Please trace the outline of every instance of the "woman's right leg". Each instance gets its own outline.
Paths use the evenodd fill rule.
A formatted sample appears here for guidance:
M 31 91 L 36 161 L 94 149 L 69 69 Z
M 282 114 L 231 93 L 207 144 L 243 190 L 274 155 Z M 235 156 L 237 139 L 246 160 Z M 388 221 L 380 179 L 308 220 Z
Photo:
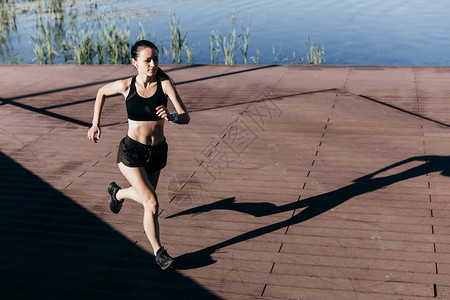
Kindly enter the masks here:
M 121 189 L 117 192 L 116 197 L 118 200 L 125 199 L 131 199 L 143 205 L 144 207 L 144 218 L 143 223 L 145 232 L 150 242 L 155 254 L 161 247 L 159 236 L 158 209 L 158 203 L 156 194 L 154 189 L 148 178 L 148 177 L 144 168 L 133 168 L 125 166 L 123 163 L 119 163 L 119 169 L 132 186 L 129 188 Z

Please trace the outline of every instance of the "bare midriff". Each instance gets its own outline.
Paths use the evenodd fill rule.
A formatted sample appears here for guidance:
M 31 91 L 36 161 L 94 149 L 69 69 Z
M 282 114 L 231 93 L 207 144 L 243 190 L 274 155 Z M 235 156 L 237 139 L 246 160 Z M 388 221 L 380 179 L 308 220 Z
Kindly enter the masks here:
M 151 121 L 136 121 L 128 119 L 129 126 L 128 131 L 128 136 L 132 139 L 146 145 L 156 145 L 164 141 L 164 124 L 165 120 Z

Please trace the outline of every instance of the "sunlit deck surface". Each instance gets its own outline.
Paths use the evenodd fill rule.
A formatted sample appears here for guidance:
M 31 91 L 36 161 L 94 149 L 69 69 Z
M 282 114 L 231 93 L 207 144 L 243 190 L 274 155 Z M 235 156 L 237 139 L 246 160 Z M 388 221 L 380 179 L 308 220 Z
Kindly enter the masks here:
M 115 164 L 118 142 L 126 135 L 127 123 L 123 96 L 109 97 L 103 109 L 101 141 L 96 145 L 85 138 L 92 119 L 94 97 L 99 87 L 107 82 L 134 75 L 132 66 L 8 66 L 0 66 L 0 185 L 1 189 L 0 222 L 0 294 L 2 299 L 403 299 L 450 298 L 450 100 L 450 68 L 422 67 L 188 66 L 162 66 L 177 83 L 177 89 L 191 113 L 191 124 L 184 126 L 166 124 L 166 135 L 169 146 L 169 163 L 162 172 L 158 188 L 162 243 L 177 260 L 174 269 L 163 272 L 157 268 L 142 225 L 143 208 L 129 199 L 118 216 L 109 211 L 106 187 L 113 180 L 123 187 L 128 185 Z

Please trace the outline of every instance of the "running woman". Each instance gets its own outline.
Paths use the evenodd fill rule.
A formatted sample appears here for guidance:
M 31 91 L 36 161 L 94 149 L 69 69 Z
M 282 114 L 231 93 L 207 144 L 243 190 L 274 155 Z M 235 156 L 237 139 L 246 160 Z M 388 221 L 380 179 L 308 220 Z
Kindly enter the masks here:
M 137 75 L 131 78 L 116 81 L 105 85 L 99 89 L 96 98 L 92 126 L 88 132 L 88 139 L 95 143 L 99 140 L 101 135 L 100 122 L 101 111 L 106 97 L 112 95 L 120 93 L 124 95 L 128 119 L 128 132 L 126 137 L 121 140 L 119 147 L 117 158 L 118 167 L 131 186 L 127 188 L 120 188 L 115 182 L 111 182 L 107 189 L 110 195 L 109 206 L 113 213 L 118 214 L 125 199 L 131 199 L 143 205 L 144 209 L 143 226 L 154 252 L 156 263 L 163 269 L 168 268 L 174 261 L 161 244 L 160 240 L 158 216 L 158 200 L 155 191 L 161 170 L 166 166 L 168 146 L 164 134 L 164 127 L 165 121 L 180 124 L 189 124 L 190 118 L 186 108 L 175 88 L 173 80 L 163 71 L 159 67 L 157 46 L 148 40 L 142 40 L 135 43 L 131 49 L 132 63 L 137 70 Z M 167 108 L 168 98 L 172 102 L 177 112 L 170 113 Z

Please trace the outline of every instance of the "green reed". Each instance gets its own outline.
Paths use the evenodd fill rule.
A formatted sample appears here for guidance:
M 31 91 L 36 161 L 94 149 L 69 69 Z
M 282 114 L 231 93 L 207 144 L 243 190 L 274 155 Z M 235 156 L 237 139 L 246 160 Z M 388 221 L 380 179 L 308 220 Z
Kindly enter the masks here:
M 187 38 L 186 40 L 187 33 L 182 34 L 182 30 L 180 24 L 179 17 L 175 14 L 171 14 L 170 25 L 171 41 L 171 45 L 172 63 L 175 63 L 180 64 L 182 61 L 181 53 L 182 53 L 183 48 L 185 48 L 187 44 Z
M 37 60 L 39 64 L 53 64 L 55 59 L 58 54 L 58 51 L 56 51 L 52 36 L 52 26 L 48 18 L 46 16 L 46 21 L 44 24 L 42 17 L 41 11 L 39 11 L 39 17 L 37 18 L 36 29 L 36 34 L 31 37 L 35 44 L 34 50 L 35 58 L 34 60 Z
M 116 23 L 110 23 L 106 20 L 105 27 L 103 32 L 103 36 L 105 40 L 105 44 L 106 50 L 105 54 L 108 61 L 112 64 L 127 64 L 131 62 L 130 59 L 130 32 L 127 28 L 122 30 L 118 28 Z
M 249 43 L 250 30 L 248 26 L 246 28 L 242 27 L 242 34 L 240 34 L 240 35 L 242 39 L 241 51 L 243 55 L 243 61 L 244 65 L 247 65 L 247 59 Z
M 320 48 L 317 46 L 312 42 L 311 43 L 308 35 L 306 40 L 307 52 L 307 61 L 306 59 L 307 64 L 314 65 L 320 65 L 325 62 L 325 57 L 324 59 L 325 51 L 323 47 Z
M 87 64 L 93 64 L 94 58 L 96 54 L 94 46 L 96 45 L 93 40 L 94 32 L 91 28 L 91 30 L 84 29 L 78 30 L 74 30 L 71 31 L 72 50 L 75 56 L 75 60 L 78 65 Z
M 57 19 L 62 19 L 64 15 L 64 4 L 65 0 L 47 0 L 46 3 L 46 12 L 54 13 L 53 14 L 54 18 Z
M 5 42 L 5 35 L 9 36 L 11 32 L 15 32 L 17 30 L 16 19 L 16 10 L 15 1 L 1 0 L 0 1 L 0 42 Z
M 143 26 L 140 22 L 138 22 L 139 32 L 139 34 L 136 40 L 138 41 L 141 40 L 145 40 L 146 38 L 146 34 L 145 30 Z
M 0 56 L 3 62 L 11 62 L 18 59 L 14 55 L 14 51 L 10 47 L 8 41 L 12 34 L 14 34 L 17 32 L 16 17 L 16 8 L 15 1 L 0 0 Z
M 219 47 L 220 47 L 219 39 L 219 35 L 213 29 L 210 35 L 210 48 L 211 60 L 211 64 L 218 64 L 218 56 L 220 51 Z
M 105 62 L 105 39 L 103 35 L 102 26 L 102 24 L 100 16 L 98 14 L 94 16 L 95 21 L 97 21 L 93 23 L 96 24 L 93 31 L 97 33 L 97 38 L 94 43 L 94 50 L 97 58 L 98 64 L 104 64 Z
M 187 61 L 187 64 L 192 64 L 193 62 L 193 46 L 190 47 L 190 48 L 186 46 L 185 48 Z
M 254 64 L 259 65 L 260 65 L 260 49 L 258 48 L 256 48 L 256 56 L 252 56 L 251 58 Z
M 104 59 L 105 52 L 104 47 L 104 42 L 105 40 L 101 33 L 98 33 L 98 37 L 94 44 L 94 50 L 96 53 L 99 65 L 100 64 L 104 64 L 105 60 Z
M 233 65 L 235 62 L 237 45 L 236 40 L 236 33 L 237 32 L 233 31 L 228 34 L 228 36 L 223 36 L 225 37 L 219 36 L 220 40 L 219 40 L 222 52 L 224 56 L 224 64 L 227 65 Z
M 228 34 L 227 36 L 220 36 L 219 34 L 219 41 L 220 45 L 224 58 L 224 64 L 227 65 L 232 65 L 235 63 L 236 57 L 236 51 L 238 46 L 238 42 L 236 40 L 236 25 L 235 27 L 236 19 L 236 14 L 233 14 L 232 19 L 232 29 Z
M 73 54 L 72 43 L 69 41 L 64 40 L 62 43 L 62 51 L 64 55 L 64 62 L 67 63 L 72 63 L 74 60 Z

